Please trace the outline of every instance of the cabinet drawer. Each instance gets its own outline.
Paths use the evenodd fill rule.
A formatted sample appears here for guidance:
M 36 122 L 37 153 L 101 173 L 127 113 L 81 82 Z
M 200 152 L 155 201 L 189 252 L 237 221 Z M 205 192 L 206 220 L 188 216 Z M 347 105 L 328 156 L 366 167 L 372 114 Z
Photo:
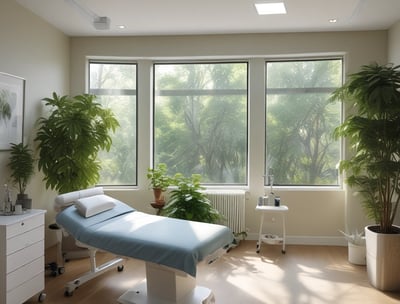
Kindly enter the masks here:
M 35 228 L 39 226 L 44 226 L 44 214 L 38 214 L 40 215 L 30 217 L 14 224 L 6 226 L 6 239 L 8 239 L 20 234 L 22 234 Z
M 36 276 L 44 271 L 44 255 L 28 264 L 25 265 L 8 274 L 6 279 L 7 291 L 8 292 L 14 289 L 35 277 Z
M 21 250 L 14 253 L 8 256 L 7 255 L 6 272 L 8 274 L 13 271 L 14 271 L 22 266 L 30 263 L 34 260 L 35 260 L 44 255 L 44 241 L 42 240 L 38 242 Z
M 44 226 L 40 226 L 23 234 L 20 234 L 8 240 L 7 243 L 6 254 L 8 255 L 31 245 L 44 239 Z
M 41 293 L 44 289 L 44 269 L 41 273 L 34 277 L 29 281 L 27 281 L 18 287 L 14 289 L 9 292 L 7 292 L 6 303 L 22 303 L 24 302 L 36 294 Z

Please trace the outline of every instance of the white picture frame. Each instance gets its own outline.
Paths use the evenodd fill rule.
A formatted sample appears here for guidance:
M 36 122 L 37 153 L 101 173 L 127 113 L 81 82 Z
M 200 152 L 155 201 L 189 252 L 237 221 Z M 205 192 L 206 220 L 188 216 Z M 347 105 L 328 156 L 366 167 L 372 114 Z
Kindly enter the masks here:
M 25 97 L 25 79 L 9 74 L 0 72 L 0 151 L 6 151 L 11 149 L 11 143 L 18 144 L 22 142 L 23 138 L 24 107 Z

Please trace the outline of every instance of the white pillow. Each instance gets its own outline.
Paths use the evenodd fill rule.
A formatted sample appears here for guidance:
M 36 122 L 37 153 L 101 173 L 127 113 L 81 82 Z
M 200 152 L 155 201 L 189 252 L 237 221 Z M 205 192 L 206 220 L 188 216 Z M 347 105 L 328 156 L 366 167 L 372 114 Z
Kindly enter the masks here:
M 108 210 L 112 209 L 115 205 L 115 199 L 106 195 L 102 194 L 103 195 L 96 195 L 88 197 L 77 199 L 75 202 L 75 206 L 80 214 L 81 215 L 87 218 Z
M 85 189 L 71 192 L 59 195 L 55 198 L 54 207 L 55 211 L 59 212 L 68 207 L 74 204 L 74 202 L 78 199 L 91 196 L 104 194 L 103 189 L 102 187 L 95 187 L 91 188 Z

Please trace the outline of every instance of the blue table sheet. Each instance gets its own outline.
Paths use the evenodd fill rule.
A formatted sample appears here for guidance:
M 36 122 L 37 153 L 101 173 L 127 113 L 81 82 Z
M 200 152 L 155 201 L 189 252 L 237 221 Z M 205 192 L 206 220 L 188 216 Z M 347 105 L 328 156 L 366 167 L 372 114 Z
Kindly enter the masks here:
M 89 218 L 82 217 L 74 206 L 70 206 L 56 216 L 56 222 L 78 240 L 87 245 L 119 255 L 134 258 L 167 266 L 181 270 L 195 277 L 197 263 L 203 260 L 208 255 L 221 248 L 228 246 L 233 240 L 232 230 L 224 226 L 176 219 L 142 213 L 121 202 L 117 202 L 117 206 L 112 209 Z

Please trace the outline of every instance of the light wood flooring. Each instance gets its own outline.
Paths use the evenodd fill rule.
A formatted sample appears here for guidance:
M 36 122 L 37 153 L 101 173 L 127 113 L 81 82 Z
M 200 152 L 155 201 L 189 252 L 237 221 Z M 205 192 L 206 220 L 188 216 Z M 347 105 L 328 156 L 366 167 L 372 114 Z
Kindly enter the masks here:
M 367 280 L 366 267 L 353 265 L 347 262 L 347 247 L 325 246 L 304 246 L 292 245 L 286 246 L 286 254 L 282 255 L 280 246 L 263 245 L 259 254 L 255 253 L 256 245 L 255 241 L 242 241 L 238 247 L 233 249 L 211 265 L 199 264 L 196 284 L 212 289 L 218 304 L 278 304 L 357 303 L 369 304 L 400 303 L 400 293 L 385 293 L 372 288 Z M 68 261 L 65 265 L 65 273 L 56 277 L 46 276 L 46 284 L 45 291 L 47 295 L 44 303 L 51 304 L 75 303 L 82 304 L 117 303 L 117 298 L 130 288 L 143 281 L 145 274 L 144 262 L 132 259 L 126 261 L 124 271 L 120 272 L 113 269 L 77 289 L 71 297 L 64 297 L 64 287 L 65 283 L 76 278 L 81 274 L 89 270 L 89 261 L 85 259 Z M 46 262 L 55 260 L 55 249 L 51 248 L 46 251 Z M 98 266 L 111 257 L 109 254 L 100 253 L 97 258 Z M 26 303 L 37 303 L 36 296 Z

